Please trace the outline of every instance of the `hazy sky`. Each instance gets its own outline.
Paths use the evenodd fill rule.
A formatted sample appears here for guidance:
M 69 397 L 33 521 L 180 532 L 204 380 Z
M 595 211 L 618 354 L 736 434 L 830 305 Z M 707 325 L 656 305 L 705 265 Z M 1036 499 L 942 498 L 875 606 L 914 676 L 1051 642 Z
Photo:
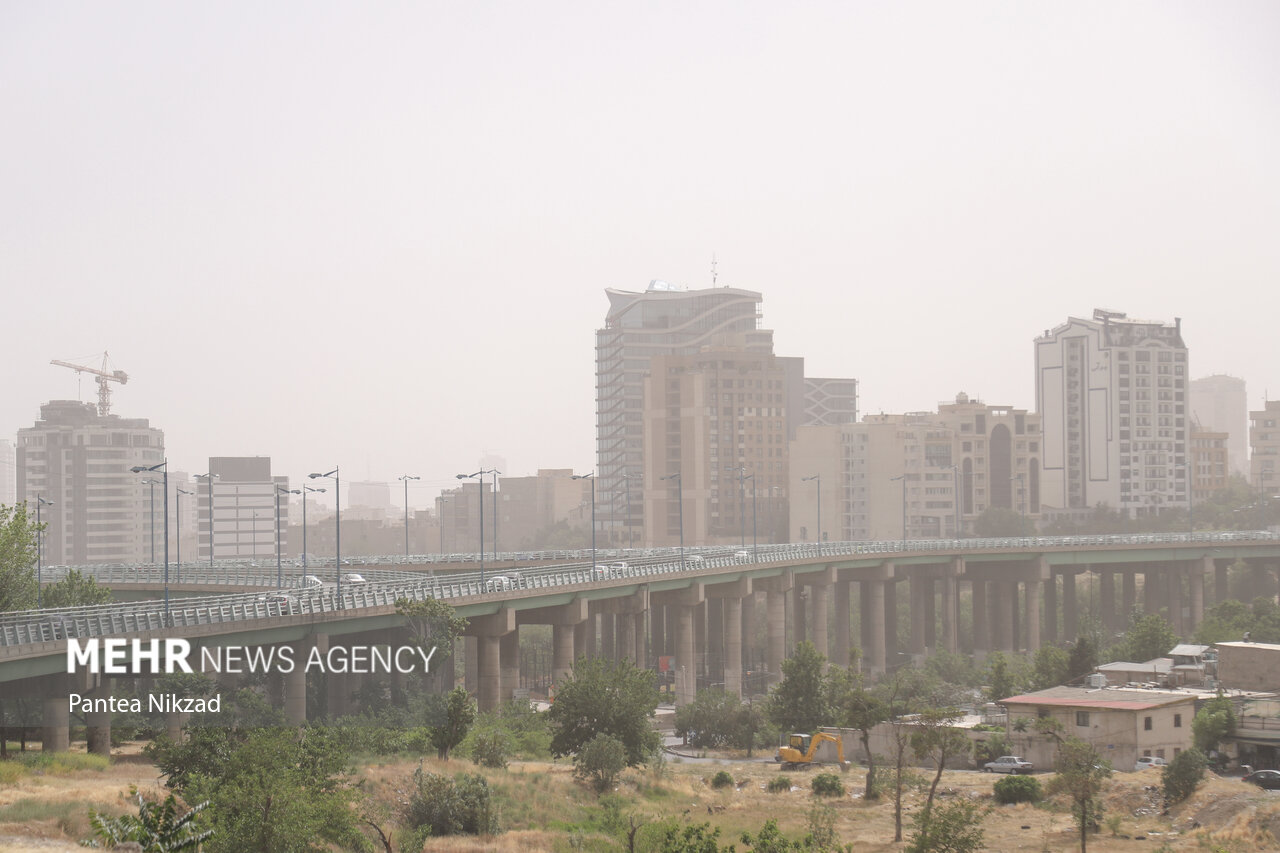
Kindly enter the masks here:
M 0 435 L 33 423 L 44 400 L 77 397 L 76 374 L 48 363 L 106 351 L 131 380 L 114 391 L 114 411 L 164 428 L 172 467 L 201 472 L 209 455 L 269 455 L 291 477 L 340 465 L 347 480 L 419 474 L 410 502 L 423 505 L 455 474 L 496 453 L 514 476 L 545 467 L 594 467 L 594 330 L 604 322 L 606 287 L 642 290 L 651 278 L 708 287 L 713 252 L 722 284 L 761 291 L 779 354 L 804 356 L 809 375 L 859 377 L 863 412 L 929 410 L 963 390 L 988 402 L 1034 408 L 1032 339 L 1045 329 L 1104 306 L 1156 321 L 1182 317 L 1193 377 L 1222 372 L 1246 378 L 1251 408 L 1280 392 L 1280 3 L 967 3 L 43 3 L 0 0 L 0 275 L 5 313 Z

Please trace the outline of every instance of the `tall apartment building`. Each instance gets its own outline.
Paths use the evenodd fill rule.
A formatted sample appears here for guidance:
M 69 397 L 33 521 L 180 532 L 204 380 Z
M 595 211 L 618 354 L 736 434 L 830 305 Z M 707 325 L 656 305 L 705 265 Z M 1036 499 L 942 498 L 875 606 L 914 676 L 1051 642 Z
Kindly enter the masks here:
M 16 454 L 14 444 L 7 440 L 0 440 L 0 504 L 13 505 L 16 500 Z
M 534 476 L 502 478 L 498 495 L 500 547 L 505 550 L 529 550 L 542 547 L 540 537 L 551 527 L 562 521 L 578 526 L 582 524 L 582 519 L 590 520 L 591 480 L 587 478 L 573 479 L 572 469 L 539 469 Z M 640 494 L 637 487 L 634 504 L 638 508 Z M 618 519 L 620 526 L 625 523 L 623 519 Z
M 1190 457 L 1192 476 L 1191 484 L 1193 501 L 1198 503 L 1208 499 L 1216 492 L 1227 488 L 1229 469 L 1229 435 L 1225 432 L 1216 432 L 1202 428 L 1193 421 L 1188 452 Z
M 683 538 L 685 545 L 750 544 L 754 530 L 757 541 L 772 541 L 771 531 L 760 526 L 761 516 L 774 517 L 788 482 L 787 401 L 787 366 L 769 352 L 751 348 L 759 333 L 722 334 L 696 354 L 652 355 L 643 398 L 643 461 L 645 542 L 660 546 L 679 545 L 683 513 Z
M 34 505 L 39 495 L 52 503 L 41 516 L 47 527 L 43 547 L 46 564 L 139 563 L 150 559 L 150 524 L 149 487 L 142 482 L 145 478 L 131 472 L 132 466 L 153 466 L 164 460 L 164 431 L 150 427 L 146 419 L 99 414 L 96 405 L 72 401 L 52 401 L 42 406 L 38 422 L 18 431 L 16 453 L 16 498 Z M 156 514 L 157 529 L 164 516 Z
M 1249 445 L 1248 425 L 1249 417 L 1245 380 L 1234 376 L 1217 374 L 1190 381 L 1190 415 L 1207 432 L 1226 433 L 1227 439 L 1228 464 L 1231 471 L 1247 477 L 1249 473 L 1248 451 Z
M 824 378 L 804 377 L 804 425 L 835 425 L 857 422 L 858 383 L 856 379 Z
M 1270 400 L 1264 402 L 1264 409 L 1250 412 L 1250 484 L 1260 495 L 1273 496 L 1280 494 L 1280 400 Z
M 811 541 L 820 511 L 824 537 L 846 540 L 949 537 L 971 529 L 973 521 L 990 507 L 1004 507 L 1036 520 L 1040 515 L 1040 422 L 1037 416 L 1020 409 L 985 404 L 960 393 L 954 403 L 940 404 L 937 412 L 870 415 L 854 425 L 801 427 L 796 441 L 791 444 L 791 534 L 793 541 Z
M 645 528 L 645 507 L 626 513 L 627 496 L 638 486 L 634 481 L 646 470 L 644 427 L 644 383 L 654 356 L 693 355 L 719 335 L 740 334 L 745 352 L 772 354 L 772 332 L 759 329 L 761 293 L 733 288 L 688 290 L 655 279 L 643 293 L 606 289 L 609 305 L 604 327 L 596 331 L 597 518 L 600 528 L 619 532 L 620 540 L 633 538 L 627 528 L 637 530 Z M 646 491 L 658 485 L 646 481 L 643 487 Z
M 1123 313 L 1098 309 L 1091 319 L 1073 318 L 1035 340 L 1037 410 L 1042 419 L 1044 434 L 1042 494 L 1045 505 L 1063 509 L 1088 509 L 1102 502 L 1133 516 L 1157 513 L 1171 506 L 1187 507 L 1189 499 L 1186 471 L 1189 432 L 1188 351 L 1181 334 L 1181 320 L 1170 324 L 1132 320 Z
M 277 540 L 282 554 L 288 554 L 289 494 L 279 493 L 279 517 L 277 525 L 277 488 L 289 489 L 288 477 L 271 475 L 271 457 L 210 457 L 207 472 L 214 477 L 197 476 L 194 488 L 199 519 L 199 557 L 209 560 L 211 546 L 213 559 L 275 560 Z

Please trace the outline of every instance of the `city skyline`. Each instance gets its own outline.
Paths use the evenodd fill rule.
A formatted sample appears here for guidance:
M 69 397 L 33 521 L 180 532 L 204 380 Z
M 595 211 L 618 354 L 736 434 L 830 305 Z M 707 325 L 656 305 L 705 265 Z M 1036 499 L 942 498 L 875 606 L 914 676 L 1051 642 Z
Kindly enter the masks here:
M 1104 307 L 1162 323 L 1183 318 L 1192 379 L 1221 373 L 1245 378 L 1250 411 L 1280 393 L 1273 324 L 1280 256 L 1273 237 L 1280 186 L 1280 62 L 1269 45 L 1280 11 L 1265 2 L 1232 6 L 1231 17 L 1188 2 L 1056 9 L 936 4 L 899 8 L 827 4 L 801 9 L 716 4 L 678 11 L 497 5 L 457 10 L 311 11 L 287 3 L 232 20 L 212 9 L 6 9 L 0 29 L 0 113 L 11 130 L 0 142 L 0 275 L 13 302 L 0 433 L 11 439 L 49 400 L 77 399 L 77 376 L 48 362 L 110 356 L 131 381 L 114 391 L 114 411 L 164 430 L 172 467 L 199 472 L 210 456 L 267 455 L 293 480 L 340 464 L 346 478 L 388 481 L 412 472 L 411 503 L 419 506 L 486 455 L 504 456 L 514 476 L 549 467 L 595 468 L 593 335 L 607 312 L 606 287 L 639 292 L 655 277 L 697 289 L 715 283 L 759 292 L 778 355 L 805 357 L 806 375 L 858 378 L 861 413 L 925 411 L 963 391 L 990 404 L 1034 409 L 1033 338 L 1068 319 Z M 93 400 L 96 388 L 86 376 L 79 399 Z

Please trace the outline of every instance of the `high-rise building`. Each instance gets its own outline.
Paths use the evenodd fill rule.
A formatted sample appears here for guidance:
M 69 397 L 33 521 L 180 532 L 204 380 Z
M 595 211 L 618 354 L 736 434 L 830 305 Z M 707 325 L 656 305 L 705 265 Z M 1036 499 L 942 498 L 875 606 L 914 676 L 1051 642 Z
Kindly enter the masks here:
M 141 563 L 150 560 L 153 540 L 162 549 L 161 535 L 163 490 L 145 484 L 147 478 L 131 472 L 133 466 L 153 466 L 164 460 L 164 431 L 150 427 L 146 419 L 101 415 L 94 404 L 63 400 L 43 404 L 38 422 L 18 432 L 16 454 L 16 498 L 34 505 L 39 496 L 51 502 L 40 519 L 47 525 L 42 554 L 47 564 Z M 155 513 L 148 501 L 154 493 L 156 502 Z
M 857 379 L 818 378 L 804 377 L 804 425 L 835 425 L 857 422 Z
M 1230 471 L 1247 477 L 1249 473 L 1248 452 L 1248 408 L 1245 379 L 1216 373 L 1210 376 L 1198 378 L 1190 382 L 1190 415 L 1207 432 L 1226 433 L 1226 446 Z
M 212 546 L 214 559 L 275 560 L 278 536 L 282 555 L 288 552 L 289 493 L 279 493 L 279 524 L 277 528 L 277 488 L 289 489 L 288 477 L 271 475 L 271 457 L 210 457 L 208 471 L 213 478 L 199 477 L 194 489 L 200 522 L 199 556 L 207 560 Z
M 1098 309 L 1091 319 L 1073 318 L 1035 340 L 1036 399 L 1044 430 L 1042 500 L 1048 507 L 1084 510 L 1104 503 L 1131 516 L 1155 514 L 1171 506 L 1187 507 L 1190 495 L 1186 477 L 1187 445 L 1189 436 L 1188 351 L 1182 337 L 1180 319 L 1171 324 L 1131 320 L 1123 313 Z
M 990 507 L 1009 509 L 1033 520 L 1040 518 L 1040 424 L 1038 416 L 1020 409 L 986 404 L 960 393 L 953 403 L 940 404 L 937 412 L 867 415 L 860 423 L 835 426 L 802 426 L 791 446 L 791 540 L 812 542 L 820 514 L 823 538 L 844 540 L 947 537 L 972 529 L 973 521 Z
M 1262 496 L 1270 497 L 1280 494 L 1280 400 L 1269 400 L 1264 402 L 1264 409 L 1250 412 L 1250 484 Z
M 597 518 L 600 529 L 619 533 L 619 542 L 633 537 L 626 528 L 645 528 L 644 507 L 626 513 L 628 491 L 640 486 L 634 482 L 646 469 L 644 426 L 644 386 L 652 357 L 666 355 L 693 355 L 719 335 L 740 334 L 745 352 L 772 354 L 772 332 L 759 329 L 761 293 L 733 288 L 689 290 L 655 279 L 643 293 L 606 289 L 609 305 L 604 327 L 596 331 L 597 471 Z M 646 492 L 658 484 L 645 482 L 642 487 Z
M 16 500 L 16 457 L 14 445 L 7 440 L 0 440 L 0 504 L 13 505 Z
M 553 526 L 561 522 L 567 522 L 573 527 L 581 527 L 584 518 L 589 526 L 590 518 L 591 478 L 574 479 L 572 469 L 539 469 L 534 476 L 502 478 L 498 494 L 500 549 L 517 551 L 540 549 L 549 546 L 544 538 Z
M 774 541 L 760 526 L 761 509 L 768 517 L 775 503 L 785 497 L 788 475 L 786 367 L 769 352 L 748 350 L 744 334 L 723 334 L 694 354 L 653 355 L 650 362 L 651 372 L 645 381 L 643 414 L 645 542 L 660 546 L 679 545 L 683 510 L 683 538 L 685 545 L 750 544 L 754 532 L 757 541 Z M 679 474 L 679 482 L 661 478 Z
M 1190 456 L 1192 476 L 1192 499 L 1197 503 L 1207 500 L 1215 493 L 1227 487 L 1228 479 L 1229 438 L 1227 433 L 1203 429 L 1193 421 L 1188 452 Z

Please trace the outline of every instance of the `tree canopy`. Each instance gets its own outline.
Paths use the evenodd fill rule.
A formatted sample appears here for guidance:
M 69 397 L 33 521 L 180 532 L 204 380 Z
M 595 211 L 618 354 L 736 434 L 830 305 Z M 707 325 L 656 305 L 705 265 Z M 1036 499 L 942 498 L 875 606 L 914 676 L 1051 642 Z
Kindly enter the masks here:
M 568 677 L 558 685 L 555 699 L 547 713 L 552 730 L 551 751 L 554 756 L 576 755 L 596 734 L 610 734 L 622 742 L 626 749 L 628 767 L 641 764 L 660 747 L 660 737 L 649 722 L 659 704 L 654 673 L 646 669 L 638 669 L 626 661 L 616 662 L 584 657 L 578 659 Z
M 12 506 L 0 504 L 0 612 L 29 609 L 36 606 L 36 591 L 37 527 L 33 517 L 28 514 L 26 501 Z
M 792 657 L 781 664 L 783 678 L 770 692 L 767 716 L 774 725 L 785 732 L 812 733 L 832 718 L 827 677 L 825 671 L 826 659 L 810 641 L 798 643 Z

